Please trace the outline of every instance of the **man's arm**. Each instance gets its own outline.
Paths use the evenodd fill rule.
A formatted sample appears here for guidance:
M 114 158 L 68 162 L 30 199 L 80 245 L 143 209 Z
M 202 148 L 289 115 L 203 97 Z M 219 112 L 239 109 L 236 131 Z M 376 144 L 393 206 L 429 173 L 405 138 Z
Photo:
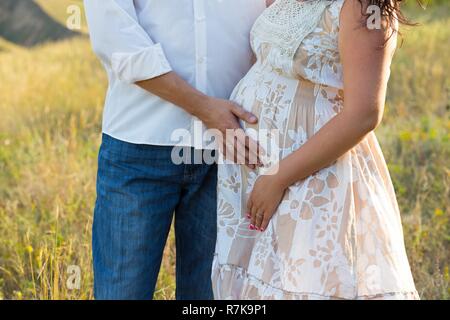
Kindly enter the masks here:
M 257 143 L 246 136 L 239 123 L 238 119 L 251 123 L 257 123 L 257 117 L 246 111 L 235 103 L 228 100 L 213 98 L 202 93 L 190 85 L 173 71 L 158 77 L 138 82 L 136 84 L 145 90 L 184 109 L 184 110 L 200 119 L 209 129 L 216 129 L 220 131 L 222 135 L 221 139 L 222 147 L 222 151 L 225 156 L 241 164 L 246 164 L 253 170 L 259 162 L 258 152 L 261 152 Z M 227 143 L 226 136 L 228 130 L 235 130 L 233 136 L 235 140 Z
M 203 121 L 208 128 L 220 130 L 224 135 L 227 129 L 240 129 L 238 118 L 249 123 L 257 123 L 256 117 L 230 101 L 208 97 L 190 85 L 172 70 L 160 44 L 155 44 L 148 34 L 139 24 L 133 0 L 84 0 L 85 8 L 93 49 L 103 64 L 107 65 L 115 74 L 119 80 L 131 84 L 135 84 L 155 95 L 178 106 Z M 234 149 L 239 149 L 238 145 L 245 146 L 246 152 L 245 159 L 249 160 L 250 149 L 250 145 L 244 134 L 240 134 Z
M 237 129 L 241 128 L 238 121 L 238 118 L 250 123 L 256 123 L 257 119 L 254 115 L 246 111 L 236 104 L 230 101 L 210 97 L 202 93 L 190 85 L 173 71 L 158 77 L 137 82 L 137 85 L 149 92 L 184 109 L 184 110 L 200 119 L 209 128 L 217 129 L 225 134 L 227 129 Z

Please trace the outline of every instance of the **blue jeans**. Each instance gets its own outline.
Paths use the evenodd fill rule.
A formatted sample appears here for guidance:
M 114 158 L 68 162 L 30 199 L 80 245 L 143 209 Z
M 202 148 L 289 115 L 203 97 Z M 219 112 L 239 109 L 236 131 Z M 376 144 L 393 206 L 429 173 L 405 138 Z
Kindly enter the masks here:
M 164 249 L 172 222 L 175 216 L 176 258 L 176 298 L 186 300 L 213 299 L 211 284 L 211 271 L 216 239 L 216 195 L 217 173 L 216 165 L 174 164 L 171 160 L 172 146 L 139 145 L 128 143 L 104 135 L 99 155 L 99 163 L 97 183 L 97 199 L 95 208 L 93 229 L 94 291 L 95 299 L 135 299 L 139 300 L 152 299 L 160 267 Z

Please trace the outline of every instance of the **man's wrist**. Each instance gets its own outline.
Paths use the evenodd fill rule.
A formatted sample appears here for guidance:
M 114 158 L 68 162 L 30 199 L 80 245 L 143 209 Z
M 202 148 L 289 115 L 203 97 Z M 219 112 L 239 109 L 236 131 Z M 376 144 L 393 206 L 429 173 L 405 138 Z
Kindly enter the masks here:
M 201 94 L 196 96 L 193 100 L 191 104 L 191 110 L 192 115 L 193 115 L 201 120 L 204 120 L 207 115 L 211 113 L 213 102 L 212 103 L 213 98 L 203 94 Z

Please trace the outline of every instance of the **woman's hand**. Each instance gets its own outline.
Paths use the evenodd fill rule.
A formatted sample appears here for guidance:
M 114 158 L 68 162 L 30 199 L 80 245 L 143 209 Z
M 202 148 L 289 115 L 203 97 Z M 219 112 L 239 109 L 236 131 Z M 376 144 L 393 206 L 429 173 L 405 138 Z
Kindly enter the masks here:
M 262 175 L 257 179 L 247 203 L 247 218 L 251 219 L 250 229 L 252 230 L 265 231 L 268 225 L 270 220 L 276 211 L 284 195 L 286 189 L 280 182 L 276 175 Z

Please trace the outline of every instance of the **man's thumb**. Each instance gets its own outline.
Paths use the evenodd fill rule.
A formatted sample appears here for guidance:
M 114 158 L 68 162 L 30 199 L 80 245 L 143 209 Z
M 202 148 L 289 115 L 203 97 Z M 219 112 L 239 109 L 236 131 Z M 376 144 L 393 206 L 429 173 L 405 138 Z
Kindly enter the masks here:
M 233 104 L 232 112 L 240 119 L 248 123 L 254 124 L 258 121 L 257 117 L 253 114 L 244 110 L 242 107 L 236 104 Z

